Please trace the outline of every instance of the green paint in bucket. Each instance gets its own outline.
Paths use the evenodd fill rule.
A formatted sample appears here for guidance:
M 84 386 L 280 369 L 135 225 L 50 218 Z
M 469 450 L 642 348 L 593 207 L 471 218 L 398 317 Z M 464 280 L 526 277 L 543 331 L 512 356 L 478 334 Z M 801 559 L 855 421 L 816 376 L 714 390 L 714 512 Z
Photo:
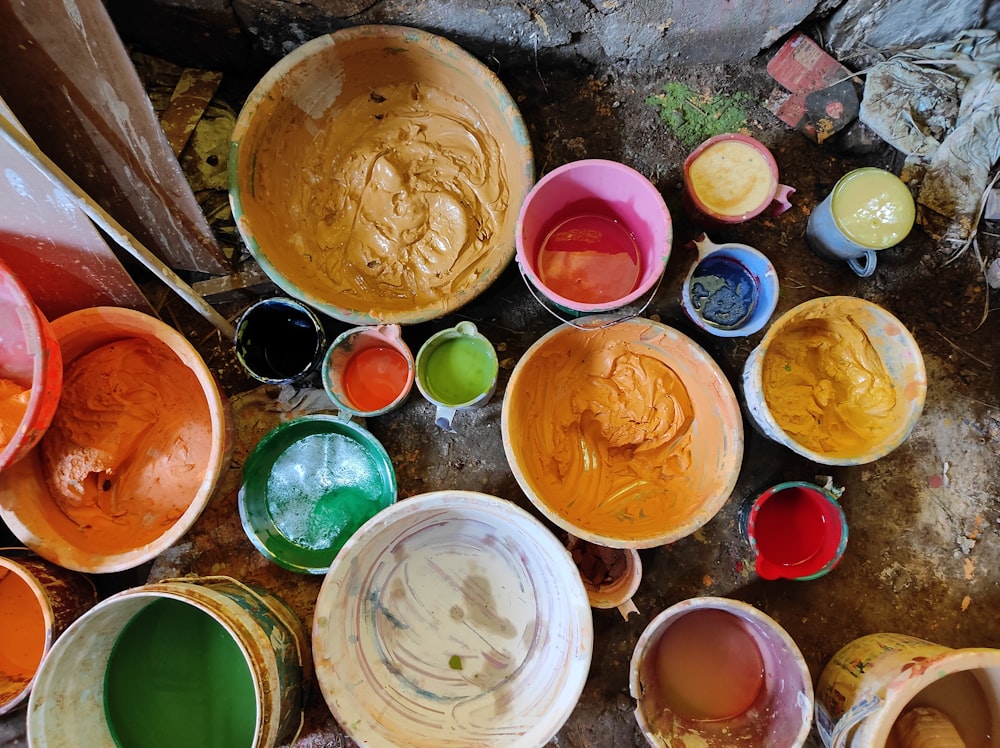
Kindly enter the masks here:
M 245 461 L 238 503 L 242 525 L 250 540 L 265 557 L 284 568 L 301 573 L 324 574 L 339 551 L 359 527 L 380 511 L 395 502 L 397 487 L 392 463 L 385 449 L 371 433 L 354 423 L 323 414 L 298 417 L 279 425 L 264 436 Z
M 245 748 L 254 744 L 257 713 L 253 678 L 244 653 L 230 633 L 207 613 L 184 602 L 166 598 L 156 600 L 137 613 L 121 632 L 111 651 L 105 675 L 105 712 L 113 738 L 120 748 L 167 748 L 186 745 L 210 745 L 214 748 Z
M 488 342 L 472 336 L 462 336 L 444 340 L 430 353 L 423 369 L 424 382 L 437 401 L 450 405 L 461 405 L 474 400 L 488 390 L 493 382 L 494 374 L 491 359 L 491 350 Z

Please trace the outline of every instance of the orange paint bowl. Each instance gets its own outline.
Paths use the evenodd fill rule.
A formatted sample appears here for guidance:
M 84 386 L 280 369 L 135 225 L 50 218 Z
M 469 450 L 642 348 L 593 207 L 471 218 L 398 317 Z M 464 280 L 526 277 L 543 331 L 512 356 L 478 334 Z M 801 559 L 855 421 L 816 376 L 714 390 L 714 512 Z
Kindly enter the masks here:
M 927 378 L 924 362 L 916 341 L 900 320 L 884 308 L 866 300 L 849 296 L 818 297 L 797 305 L 777 318 L 744 363 L 741 386 L 751 421 L 759 432 L 814 462 L 829 465 L 857 465 L 869 463 L 889 454 L 904 442 L 917 423 L 926 398 Z M 863 356 L 856 355 L 857 349 L 838 347 L 838 341 L 846 340 L 845 330 L 858 339 L 867 340 Z M 811 356 L 769 366 L 772 357 L 784 356 L 783 350 L 812 351 Z M 809 409 L 782 398 L 788 392 L 808 393 Z M 885 399 L 873 397 L 875 392 L 884 390 L 873 385 L 884 381 Z M 782 378 L 769 384 L 767 371 L 778 372 Z M 830 403 L 826 410 L 816 411 L 819 402 Z M 850 326 L 839 331 L 835 326 L 843 324 Z M 871 372 L 883 371 L 877 378 Z
M 716 362 L 690 338 L 669 327 L 642 317 L 607 325 L 608 315 L 597 315 L 555 328 L 537 341 L 518 361 L 507 385 L 501 412 L 502 441 L 511 470 L 524 493 L 549 520 L 578 538 L 613 548 L 645 548 L 669 544 L 694 532 L 717 514 L 734 489 L 743 459 L 743 429 L 741 411 L 731 386 Z
M 156 557 L 180 539 L 199 518 L 231 456 L 232 428 L 228 407 L 209 368 L 188 339 L 159 319 L 135 310 L 102 306 L 72 312 L 51 322 L 67 369 L 59 408 L 46 435 L 29 455 L 0 473 L 0 517 L 21 542 L 40 556 L 60 566 L 85 573 L 110 573 L 136 567 Z M 94 438 L 86 433 L 124 440 L 129 418 L 147 417 L 130 404 L 116 411 L 119 418 L 85 429 L 87 419 L 77 419 L 69 403 L 91 402 L 88 398 L 73 396 L 77 361 L 114 347 L 144 341 L 154 361 L 165 372 L 160 382 L 144 376 L 133 393 L 115 387 L 120 371 L 109 368 L 98 373 L 109 381 L 101 394 L 116 393 L 110 407 L 106 398 L 99 408 L 114 407 L 114 400 L 138 398 L 140 405 L 156 398 L 150 396 L 150 384 L 170 393 L 150 425 L 133 441 L 135 458 L 115 463 L 111 471 L 95 471 L 100 465 L 87 461 Z M 60 451 L 47 452 L 47 440 L 63 439 L 57 427 L 61 420 L 68 425 L 64 435 L 76 430 L 79 449 L 65 453 L 85 460 L 82 465 L 94 469 L 80 478 L 80 484 L 108 493 L 107 497 L 92 491 L 75 502 L 56 496 L 46 475 L 65 474 L 65 465 L 80 465 L 63 457 Z M 60 466 L 64 473 L 46 468 L 47 463 Z
M 534 164 L 529 134 L 514 100 L 491 70 L 450 40 L 412 27 L 362 24 L 315 38 L 292 51 L 267 72 L 248 96 L 230 137 L 229 196 L 240 234 L 263 271 L 284 291 L 323 313 L 353 325 L 412 324 L 438 318 L 474 299 L 493 283 L 514 258 L 516 213 L 534 180 Z
M 0 377 L 31 390 L 23 416 L 9 438 L 0 438 L 0 471 L 23 458 L 41 439 L 49 425 L 57 407 L 62 387 L 62 358 L 59 346 L 48 321 L 35 304 L 28 291 L 16 276 L 4 264 L 0 262 Z M 9 426 L 5 423 L 0 433 L 6 432 Z
M 14 711 L 27 701 L 40 663 L 58 638 L 72 623 L 97 603 L 98 595 L 95 586 L 87 576 L 62 568 L 43 560 L 29 550 L 21 548 L 0 548 L 0 715 Z

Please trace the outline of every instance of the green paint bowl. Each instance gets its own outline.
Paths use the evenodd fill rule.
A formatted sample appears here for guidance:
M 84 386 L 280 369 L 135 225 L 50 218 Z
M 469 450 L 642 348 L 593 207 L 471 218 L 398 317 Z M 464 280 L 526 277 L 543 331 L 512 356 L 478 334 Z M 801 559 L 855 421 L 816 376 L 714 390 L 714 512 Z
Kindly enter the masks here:
M 344 544 L 367 520 L 396 501 L 397 487 L 394 469 L 386 450 L 372 434 L 354 423 L 325 415 L 309 415 L 290 420 L 267 432 L 245 461 L 238 504 L 242 525 L 249 539 L 266 558 L 285 568 L 299 573 L 324 574 Z

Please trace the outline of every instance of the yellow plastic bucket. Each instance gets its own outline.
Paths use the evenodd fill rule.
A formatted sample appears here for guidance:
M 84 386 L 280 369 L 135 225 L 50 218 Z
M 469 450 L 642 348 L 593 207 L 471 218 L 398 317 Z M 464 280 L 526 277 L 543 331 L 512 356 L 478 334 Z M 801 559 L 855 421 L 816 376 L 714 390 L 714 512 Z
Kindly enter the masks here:
M 1000 735 L 1000 650 L 987 648 L 954 649 L 903 634 L 877 633 L 858 638 L 846 645 L 833 656 L 820 675 L 816 691 L 816 723 L 818 732 L 826 748 L 865 748 L 897 745 L 893 728 L 900 716 L 913 707 L 934 707 L 947 717 L 968 746 L 989 746 L 989 735 Z

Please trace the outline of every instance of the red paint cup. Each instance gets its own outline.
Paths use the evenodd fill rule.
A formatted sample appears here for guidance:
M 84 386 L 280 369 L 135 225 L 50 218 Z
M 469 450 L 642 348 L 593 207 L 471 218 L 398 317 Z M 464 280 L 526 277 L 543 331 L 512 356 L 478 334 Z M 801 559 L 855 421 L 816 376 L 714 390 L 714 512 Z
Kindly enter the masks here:
M 756 573 L 762 578 L 771 580 L 783 578 L 802 581 L 814 579 L 826 574 L 838 564 L 844 553 L 848 536 L 846 519 L 830 483 L 823 487 L 804 482 L 785 482 L 769 488 L 758 496 L 744 513 L 744 530 L 755 556 Z
M 363 417 L 378 416 L 396 409 L 407 399 L 414 381 L 415 371 L 414 356 L 402 338 L 400 326 L 396 324 L 358 327 L 347 330 L 336 338 L 325 354 L 321 369 L 324 387 L 331 400 L 343 411 Z

